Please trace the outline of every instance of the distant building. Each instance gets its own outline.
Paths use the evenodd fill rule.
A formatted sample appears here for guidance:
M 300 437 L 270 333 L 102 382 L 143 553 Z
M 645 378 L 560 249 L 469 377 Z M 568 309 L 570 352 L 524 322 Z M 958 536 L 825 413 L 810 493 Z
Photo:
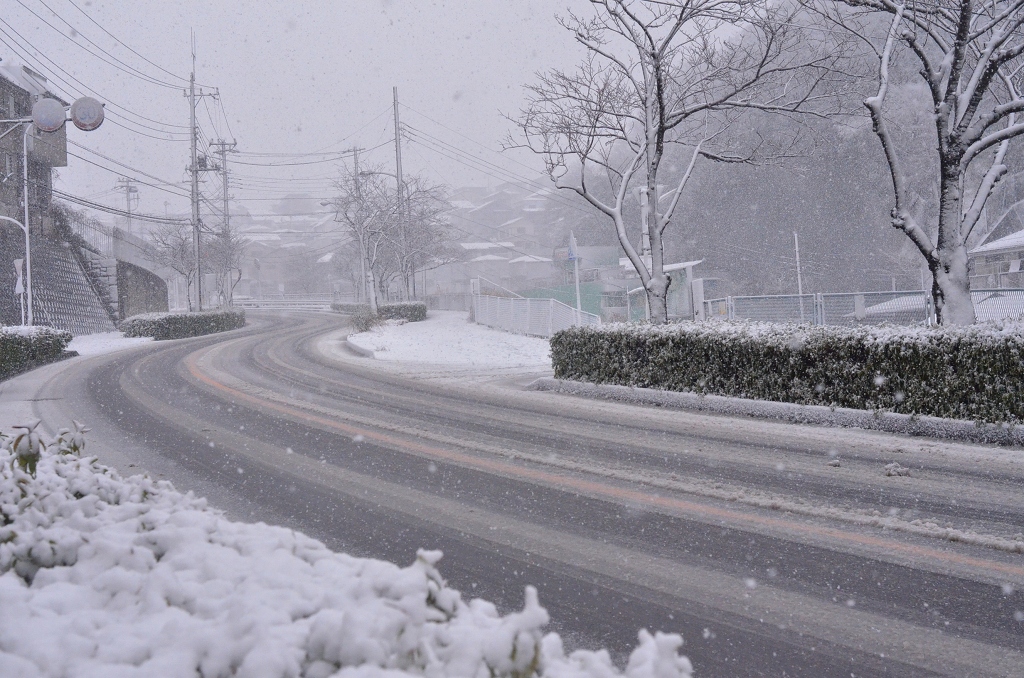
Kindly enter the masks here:
M 1024 258 L 1024 231 L 1018 231 L 976 247 L 969 252 L 970 276 L 970 285 L 974 289 L 1024 288 L 1024 274 L 1021 269 Z
M 48 215 L 52 194 L 52 172 L 54 168 L 67 166 L 66 128 L 50 133 L 40 132 L 31 126 L 28 141 L 28 169 L 29 225 L 33 232 L 47 232 L 53 227 Z M 31 115 L 32 106 L 39 97 L 59 98 L 48 90 L 46 78 L 27 67 L 3 57 L 0 61 L 0 111 L 5 119 L 25 118 Z M 6 125 L 0 132 L 6 134 L 0 141 L 0 209 L 3 215 L 24 221 L 22 196 L 23 184 L 23 125 Z

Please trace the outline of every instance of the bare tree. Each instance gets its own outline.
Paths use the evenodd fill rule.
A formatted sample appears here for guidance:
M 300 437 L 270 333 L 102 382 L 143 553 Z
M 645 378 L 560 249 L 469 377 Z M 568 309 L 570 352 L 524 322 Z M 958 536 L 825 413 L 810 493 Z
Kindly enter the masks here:
M 618 240 L 645 287 L 653 321 L 666 322 L 669 279 L 664 270 L 664 234 L 679 208 L 682 192 L 699 159 L 732 162 L 752 162 L 772 145 L 762 139 L 742 152 L 731 144 L 730 127 L 740 113 L 750 111 L 789 114 L 816 110 L 821 113 L 836 105 L 835 66 L 841 52 L 825 32 L 805 33 L 795 26 L 798 8 L 752 0 L 589 0 L 593 12 L 589 18 L 571 14 L 559 21 L 587 51 L 587 58 L 575 72 L 550 71 L 529 88 L 528 103 L 516 122 L 522 139 L 509 144 L 527 147 L 544 157 L 548 174 L 559 188 L 574 191 L 612 220 Z M 636 178 L 645 207 L 638 248 L 631 240 L 625 202 Z M 668 192 L 659 195 L 659 185 L 668 181 L 661 173 L 668 146 L 685 147 L 687 155 Z
M 987 200 L 1008 169 L 1003 162 L 1010 144 L 1024 134 L 1024 122 L 1017 121 L 1024 108 L 1021 93 L 1024 45 L 1024 0 L 904 0 L 836 0 L 817 6 L 821 12 L 863 40 L 878 55 L 878 90 L 864 101 L 886 159 L 894 191 L 892 225 L 907 235 L 924 257 L 932 275 L 932 294 L 939 324 L 972 324 L 976 318 L 969 290 L 967 246 L 981 220 Z M 918 76 L 926 89 L 932 120 L 937 160 L 929 177 L 938 191 L 938 207 L 922 218 L 909 182 L 908 165 L 921 162 L 898 148 L 890 128 L 894 111 L 887 110 L 892 84 L 891 67 L 899 52 L 905 52 L 920 65 Z
M 398 241 L 399 207 L 397 192 L 389 188 L 382 174 L 368 171 L 357 174 L 346 171 L 335 185 L 338 193 L 331 203 L 336 212 L 336 220 L 348 234 L 359 246 L 362 289 L 369 287 L 368 301 L 372 311 L 376 313 L 382 292 L 381 283 L 390 281 L 397 271 L 389 244 Z
M 435 185 L 418 176 L 413 176 L 404 182 L 400 216 L 403 228 L 399 232 L 400 237 L 392 240 L 405 299 L 414 297 L 415 277 L 417 271 L 428 270 L 453 261 L 456 255 L 452 247 L 453 238 L 450 232 L 450 225 L 445 219 L 446 214 L 451 208 L 444 187 Z
M 215 274 L 218 292 L 223 304 L 231 306 L 233 299 L 233 292 L 242 275 L 242 260 L 249 241 L 230 228 L 223 228 L 209 238 L 203 251 L 205 268 Z
M 150 232 L 149 237 L 150 242 L 144 253 L 147 259 L 156 265 L 171 269 L 184 277 L 186 282 L 186 293 L 189 311 L 193 310 L 191 290 L 196 275 L 196 263 L 193 247 L 191 226 L 183 221 L 176 223 L 162 224 Z

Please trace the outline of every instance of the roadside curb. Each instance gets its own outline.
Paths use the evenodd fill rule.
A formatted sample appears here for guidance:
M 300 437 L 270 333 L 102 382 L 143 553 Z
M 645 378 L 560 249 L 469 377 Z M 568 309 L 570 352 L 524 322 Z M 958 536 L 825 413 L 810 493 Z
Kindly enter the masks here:
M 554 392 L 586 397 L 728 415 L 739 415 L 795 423 L 848 428 L 856 428 L 976 443 L 993 443 L 1003 445 L 1024 445 L 1024 427 L 885 412 L 756 400 L 653 389 L 591 383 L 543 377 L 528 385 L 527 390 Z
M 360 346 L 350 341 L 347 335 L 344 339 L 345 344 L 348 349 L 359 356 L 374 359 L 375 357 L 374 351 Z

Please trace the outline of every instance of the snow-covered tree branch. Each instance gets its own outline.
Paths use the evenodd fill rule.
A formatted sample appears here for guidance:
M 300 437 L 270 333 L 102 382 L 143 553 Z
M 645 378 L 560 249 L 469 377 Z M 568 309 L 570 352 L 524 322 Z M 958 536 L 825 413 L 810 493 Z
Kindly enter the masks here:
M 864 101 L 885 155 L 894 191 L 892 225 L 905 233 L 923 255 L 932 274 L 932 289 L 938 321 L 943 324 L 971 324 L 976 318 L 970 295 L 967 252 L 969 241 L 983 213 L 986 202 L 1006 172 L 1004 160 L 1009 145 L 1024 136 L 1024 124 L 1018 122 L 1018 114 L 1024 110 L 1024 99 L 1021 95 L 1021 60 L 1024 49 L 1024 0 L 952 0 L 948 2 L 877 0 L 810 0 L 806 3 L 829 17 L 836 23 L 874 46 L 879 57 L 878 92 Z M 926 223 L 919 223 L 912 213 L 906 175 L 902 165 L 909 161 L 889 133 L 889 119 L 899 111 L 888 109 L 889 67 L 903 47 L 921 65 L 917 74 L 929 95 L 937 160 L 932 178 L 939 194 L 939 206 Z M 878 16 L 890 17 L 884 35 L 879 29 Z
M 747 112 L 826 115 L 840 109 L 843 79 L 837 67 L 844 50 L 829 31 L 806 32 L 798 26 L 802 9 L 755 0 L 591 0 L 588 15 L 570 13 L 561 22 L 588 54 L 576 71 L 551 70 L 528 88 L 528 101 L 516 122 L 519 135 L 508 145 L 528 148 L 544 158 L 548 173 L 558 188 L 574 191 L 611 220 L 621 246 L 643 283 L 654 322 L 666 322 L 669 278 L 664 271 L 664 236 L 680 208 L 682 192 L 698 161 L 751 162 L 774 155 L 770 145 L 761 143 L 752 151 L 741 152 L 735 149 L 739 114 Z M 632 239 L 626 201 L 635 188 L 646 193 L 649 213 L 643 217 L 639 241 Z M 687 155 L 684 174 L 666 181 L 662 167 L 666 157 L 677 146 Z M 672 184 L 672 199 L 666 203 L 658 193 L 664 183 Z

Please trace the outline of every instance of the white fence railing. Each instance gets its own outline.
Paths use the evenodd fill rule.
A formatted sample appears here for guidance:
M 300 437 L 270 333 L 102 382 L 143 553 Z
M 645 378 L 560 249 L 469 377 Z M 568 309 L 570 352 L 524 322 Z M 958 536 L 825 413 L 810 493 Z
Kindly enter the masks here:
M 706 300 L 704 304 L 706 318 L 736 320 L 741 319 L 772 322 L 795 322 L 819 325 L 852 325 L 880 323 L 885 322 L 904 325 L 927 324 L 934 319 L 934 309 L 930 291 L 912 291 L 756 296 L 740 296 Z M 978 321 L 1024 317 L 1024 289 L 989 289 L 985 290 L 970 290 Z
M 272 309 L 328 309 L 333 299 L 330 293 L 323 294 L 287 294 L 269 295 L 259 298 L 234 297 L 233 305 L 237 307 L 255 309 L 259 308 Z
M 542 337 L 550 337 L 556 332 L 577 325 L 601 325 L 601 317 L 588 312 L 580 311 L 554 299 L 534 298 L 513 298 L 484 295 L 473 295 L 473 306 L 475 322 L 500 330 Z

